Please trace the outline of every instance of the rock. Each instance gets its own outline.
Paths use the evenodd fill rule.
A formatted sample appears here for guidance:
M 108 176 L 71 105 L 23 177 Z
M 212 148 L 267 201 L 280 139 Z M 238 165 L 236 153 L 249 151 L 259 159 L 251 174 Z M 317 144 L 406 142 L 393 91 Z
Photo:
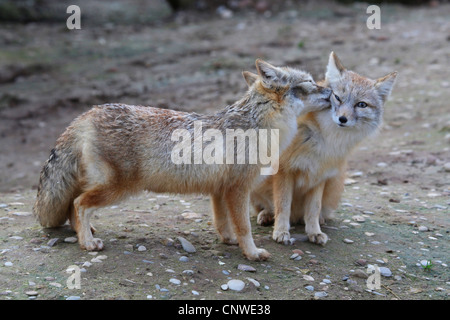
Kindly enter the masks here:
M 191 291 L 193 295 L 199 295 L 199 292 L 198 292 L 194 290 Z
M 365 266 L 367 264 L 367 260 L 363 259 L 359 259 L 354 263 L 360 266 Z
M 30 216 L 33 214 L 30 212 L 13 212 L 12 215 L 19 216 Z
M 350 239 L 345 238 L 343 241 L 345 243 L 350 244 L 354 243 L 354 241 Z
M 29 296 L 37 296 L 38 294 L 38 292 L 36 291 L 26 291 L 25 294 Z
M 390 269 L 386 267 L 381 267 L 379 268 L 380 270 L 380 274 L 385 277 L 391 277 L 392 275 L 392 273 Z
M 367 279 L 368 277 L 368 276 L 363 270 L 357 269 L 352 275 L 352 276 L 364 279 Z
M 50 284 L 49 282 L 49 285 L 55 287 L 60 288 L 63 286 L 59 283 L 55 282 L 51 282 Z
M 161 242 L 164 246 L 169 246 L 167 247 L 173 246 L 174 242 L 174 240 L 170 238 L 165 238 L 167 239 L 162 239 Z
M 70 296 L 65 299 L 67 300 L 81 300 L 81 297 L 79 296 Z
M 100 263 L 104 261 L 102 260 L 104 260 L 108 257 L 105 255 L 101 255 L 96 257 L 92 259 L 91 258 L 91 262 Z
M 189 258 L 185 256 L 181 256 L 179 259 L 180 262 L 188 262 L 189 260 Z
M 13 263 L 9 261 L 8 261 L 4 263 L 4 266 L 8 267 L 12 267 L 13 265 Z
M 232 279 L 233 280 L 229 280 L 227 284 L 229 289 L 233 290 L 234 291 L 242 291 L 244 289 L 245 285 L 245 284 L 242 280 Z
M 226 284 L 222 284 L 221 287 L 222 290 L 225 291 L 229 289 L 228 285 Z
M 234 12 L 222 5 L 216 9 L 217 14 L 220 15 L 221 18 L 228 19 L 232 17 Z
M 388 166 L 388 164 L 384 162 L 379 162 L 378 164 L 377 162 L 377 167 L 383 168 Z
M 189 219 L 198 219 L 202 217 L 197 213 L 193 212 L 185 212 L 181 214 L 184 217 L 182 218 Z
M 47 243 L 47 246 L 52 247 L 56 245 L 60 240 L 59 238 L 54 238 L 50 239 Z
M 172 278 L 168 281 L 171 283 L 176 285 L 180 285 L 181 283 L 181 281 L 177 279 L 173 278 Z
M 428 227 L 424 226 L 420 226 L 419 225 L 418 230 L 422 232 L 428 231 Z
M 185 270 L 181 273 L 189 276 L 192 276 L 194 273 L 194 271 L 192 270 Z
M 302 259 L 301 255 L 297 254 L 299 253 L 295 253 L 291 255 L 290 258 L 291 259 L 297 261 L 301 260 Z
M 253 284 L 256 288 L 259 288 L 260 287 L 260 283 L 256 280 L 252 278 L 248 278 L 250 277 L 246 278 L 249 282 Z
M 250 272 L 256 272 L 256 269 L 254 267 L 242 264 L 239 264 L 237 268 L 238 268 L 238 270 Z
M 443 167 L 446 172 L 450 172 L 450 162 L 446 162 L 448 163 L 445 163 Z
M 315 298 L 320 298 L 328 296 L 328 294 L 324 291 L 321 291 L 317 292 L 314 294 Z
M 72 243 L 72 244 L 77 242 L 78 241 L 77 237 L 68 237 L 64 239 L 64 242 L 68 243 Z
M 314 281 L 314 278 L 311 276 L 307 275 L 303 275 L 303 279 L 307 281 Z
M 302 250 L 298 249 L 295 249 L 291 251 L 295 254 L 301 255 L 300 256 L 304 255 L 304 252 Z
M 184 250 L 189 253 L 195 253 L 196 251 L 195 247 L 187 240 L 185 238 L 181 237 L 177 237 L 177 238 L 180 242 Z
M 355 215 L 351 217 L 353 218 L 352 219 L 355 221 L 360 223 L 365 222 L 365 218 L 363 216 L 359 215 Z
M 327 279 L 323 279 L 322 282 L 326 284 L 331 284 L 331 280 Z
M 148 251 L 147 250 L 147 248 L 145 246 L 141 245 L 140 245 L 137 250 L 140 252 Z
M 309 291 L 314 291 L 314 287 L 310 285 L 309 285 L 304 288 Z
M 10 237 L 9 238 L 9 239 L 18 240 L 23 240 L 23 237 L 17 236 L 12 236 Z
M 92 266 L 92 263 L 88 261 L 87 261 L 83 263 L 82 267 L 88 267 Z
M 350 178 L 346 178 L 344 181 L 344 185 L 350 185 L 355 184 L 358 182 L 355 180 Z

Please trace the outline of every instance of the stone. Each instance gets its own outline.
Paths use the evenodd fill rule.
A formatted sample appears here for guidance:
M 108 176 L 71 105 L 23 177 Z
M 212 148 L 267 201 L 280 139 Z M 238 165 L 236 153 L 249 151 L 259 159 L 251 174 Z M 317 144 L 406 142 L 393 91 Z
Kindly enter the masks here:
M 256 269 L 254 267 L 242 264 L 239 264 L 237 268 L 238 268 L 238 270 L 250 272 L 256 272 Z
M 260 286 L 260 283 L 256 280 L 252 278 L 249 278 L 248 276 L 247 280 L 251 283 L 257 288 L 261 287 Z
M 181 283 L 181 281 L 177 279 L 173 278 L 172 278 L 168 281 L 171 283 L 176 285 L 180 285 Z
M 307 281 L 314 281 L 314 278 L 311 276 L 307 275 L 303 275 L 303 279 Z
M 354 241 L 350 239 L 345 238 L 343 241 L 345 243 L 350 244 L 354 243 Z
M 77 242 L 78 241 L 77 237 L 68 237 L 64 239 L 64 242 L 67 243 L 72 243 L 72 244 Z
M 37 296 L 38 294 L 38 292 L 36 291 L 26 291 L 25 294 L 29 296 Z
M 181 237 L 177 237 L 177 238 L 180 242 L 184 250 L 189 253 L 195 253 L 196 251 L 195 247 L 187 240 L 185 238 Z
M 390 269 L 386 267 L 381 267 L 379 268 L 380 270 L 380 274 L 385 277 L 391 277 L 392 275 L 392 273 Z
M 59 238 L 54 238 L 50 239 L 47 243 L 47 246 L 52 247 L 56 245 L 60 240 Z
M 140 245 L 137 250 L 140 252 L 148 251 L 147 250 L 147 248 L 145 246 L 141 245 Z
M 420 226 L 419 225 L 418 230 L 422 232 L 428 231 L 428 227 L 424 226 Z
M 304 288 L 309 291 L 314 291 L 314 287 L 310 285 L 309 285 Z
M 13 263 L 9 261 L 8 261 L 4 263 L 4 266 L 8 267 L 12 267 L 13 265 Z
M 324 291 L 320 291 L 318 292 L 317 292 L 313 295 L 317 298 L 320 298 L 328 296 L 328 294 Z
M 352 216 L 352 219 L 357 222 L 361 222 L 359 223 L 365 222 L 365 218 L 363 216 L 359 215 L 356 215 Z
M 185 256 L 181 256 L 179 259 L 180 262 L 188 262 L 189 260 L 189 258 Z
M 221 287 L 222 290 L 224 291 L 228 290 L 228 285 L 226 284 L 222 284 Z
M 245 285 L 245 283 L 241 280 L 235 279 L 231 279 L 233 280 L 229 280 L 227 284 L 229 289 L 235 291 L 242 291 L 244 289 Z
M 358 269 L 351 275 L 354 277 L 362 278 L 363 279 L 367 279 L 369 276 L 362 270 Z

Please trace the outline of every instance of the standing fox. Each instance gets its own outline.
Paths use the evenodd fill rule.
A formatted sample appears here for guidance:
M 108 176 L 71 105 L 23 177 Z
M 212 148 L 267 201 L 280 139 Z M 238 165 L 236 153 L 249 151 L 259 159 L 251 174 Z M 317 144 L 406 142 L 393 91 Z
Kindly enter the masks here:
M 383 106 L 391 91 L 398 72 L 394 72 L 376 80 L 366 78 L 345 69 L 333 51 L 330 55 L 325 78 L 323 85 L 329 87 L 333 90 L 330 109 L 310 112 L 297 118 L 298 132 L 288 148 L 281 154 L 279 172 L 262 182 L 252 193 L 252 203 L 258 213 L 257 222 L 262 225 L 269 225 L 275 219 L 273 237 L 275 241 L 287 244 L 290 238 L 290 221 L 294 223 L 303 220 L 305 224 L 305 230 L 310 242 L 324 245 L 328 240 L 327 235 L 321 231 L 320 224 L 331 215 L 338 205 L 343 191 L 347 159 L 356 145 L 366 137 L 378 131 L 382 121 Z
M 246 257 L 251 260 L 266 260 L 269 256 L 268 251 L 256 247 L 252 237 L 249 213 L 250 191 L 258 177 L 261 164 L 229 164 L 224 162 L 217 164 L 177 164 L 173 161 L 172 152 L 177 143 L 171 136 L 176 129 L 195 134 L 194 123 L 201 122 L 203 129 L 213 129 L 224 134 L 230 129 L 277 129 L 279 134 L 278 145 L 270 146 L 279 148 L 279 153 L 290 144 L 297 130 L 296 117 L 303 113 L 328 107 L 331 90 L 317 86 L 310 75 L 304 72 L 288 68 L 277 68 L 259 59 L 255 62 L 258 74 L 254 83 L 243 98 L 213 115 L 202 115 L 148 107 L 111 104 L 94 107 L 74 120 L 59 138 L 41 172 L 37 198 L 33 211 L 43 227 L 58 227 L 69 219 L 72 227 L 77 233 L 80 247 L 87 250 L 103 250 L 102 240 L 93 237 L 89 220 L 95 209 L 110 205 L 143 190 L 172 193 L 202 193 L 211 195 L 215 226 L 224 243 L 238 243 Z M 203 140 L 202 152 L 210 145 Z M 196 141 L 189 142 L 189 147 L 195 147 Z M 248 152 L 248 145 L 246 150 L 236 150 L 240 152 Z

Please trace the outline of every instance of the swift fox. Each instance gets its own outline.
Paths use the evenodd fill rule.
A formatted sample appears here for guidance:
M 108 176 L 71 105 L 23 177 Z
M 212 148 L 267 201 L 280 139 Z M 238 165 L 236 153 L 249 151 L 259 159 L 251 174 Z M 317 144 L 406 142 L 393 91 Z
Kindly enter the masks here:
M 256 247 L 252 237 L 249 213 L 250 191 L 259 175 L 262 163 L 252 164 L 204 163 L 198 164 L 174 163 L 172 151 L 177 144 L 172 135 L 174 131 L 180 130 L 195 134 L 195 123 L 201 122 L 203 130 L 212 129 L 224 134 L 230 129 L 277 129 L 279 144 L 270 145 L 272 149 L 279 148 L 280 152 L 288 146 L 297 131 L 296 117 L 303 113 L 329 106 L 330 89 L 317 86 L 309 74 L 298 70 L 275 67 L 259 59 L 256 62 L 257 75 L 255 81 L 242 99 L 212 115 L 203 115 L 149 107 L 112 104 L 97 106 L 76 118 L 59 138 L 41 172 L 37 197 L 33 211 L 43 227 L 57 227 L 69 220 L 72 227 L 77 233 L 80 247 L 87 250 L 103 250 L 102 239 L 94 238 L 89 220 L 95 210 L 125 199 L 143 190 L 161 193 L 202 193 L 211 195 L 215 226 L 224 243 L 239 244 L 246 258 L 253 260 L 266 260 L 270 255 L 267 251 Z M 306 91 L 315 99 L 312 104 L 304 100 Z M 202 152 L 209 148 L 211 142 L 203 141 Z M 233 143 L 234 152 L 248 152 L 248 148 L 237 150 Z M 188 148 L 195 147 L 196 141 L 188 141 Z
M 351 152 L 360 141 L 377 131 L 382 122 L 383 106 L 391 91 L 398 72 L 393 72 L 375 81 L 345 69 L 336 55 L 331 52 L 323 85 L 332 88 L 331 108 L 324 110 L 317 110 L 297 117 L 298 132 L 288 148 L 281 154 L 279 172 L 264 181 L 251 193 L 252 203 L 258 213 L 257 222 L 262 225 L 267 225 L 274 221 L 273 240 L 287 244 L 290 238 L 289 229 L 291 224 L 303 220 L 309 241 L 319 244 L 325 244 L 328 240 L 327 235 L 321 231 L 320 225 L 328 218 L 337 207 L 343 191 L 347 160 Z

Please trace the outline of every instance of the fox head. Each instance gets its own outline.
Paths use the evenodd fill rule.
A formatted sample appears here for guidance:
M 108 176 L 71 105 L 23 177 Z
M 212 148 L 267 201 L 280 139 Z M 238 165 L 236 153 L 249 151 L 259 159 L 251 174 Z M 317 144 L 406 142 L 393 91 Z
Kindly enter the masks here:
M 256 91 L 264 97 L 275 102 L 273 106 L 277 105 L 281 106 L 286 105 L 292 106 L 296 111 L 296 116 L 314 110 L 322 109 L 330 106 L 330 96 L 332 92 L 329 88 L 318 86 L 309 73 L 292 68 L 286 67 L 276 67 L 260 59 L 256 59 L 256 65 L 258 75 L 244 70 L 243 74 L 244 78 L 251 89 Z
M 368 128 L 375 130 L 379 127 L 382 121 L 383 107 L 392 90 L 398 72 L 393 72 L 381 78 L 374 80 L 361 76 L 354 72 L 347 70 L 343 65 L 335 53 L 331 52 L 326 72 L 325 84 L 333 90 L 332 98 L 330 98 L 332 107 L 332 119 L 340 127 L 361 129 Z

